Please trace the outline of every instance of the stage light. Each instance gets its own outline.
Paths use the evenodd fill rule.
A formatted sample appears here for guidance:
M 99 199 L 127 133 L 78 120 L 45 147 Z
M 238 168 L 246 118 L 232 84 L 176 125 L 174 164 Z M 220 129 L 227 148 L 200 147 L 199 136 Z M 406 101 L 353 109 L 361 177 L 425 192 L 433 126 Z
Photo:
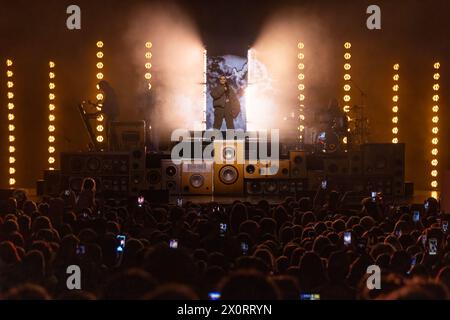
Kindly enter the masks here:
M 97 40 L 97 48 L 100 48 L 99 49 L 96 55 L 98 59 L 96 63 L 96 67 L 97 71 L 96 76 L 97 80 L 103 80 L 104 78 L 104 72 L 103 70 L 105 67 L 104 61 L 102 59 L 104 58 L 104 54 L 103 50 L 105 45 L 103 41 L 99 40 L 98 42 Z M 103 99 L 104 97 L 102 93 L 98 84 L 96 84 L 96 90 L 97 88 L 96 97 L 99 104 Z M 101 132 L 97 130 L 97 137 L 96 141 L 100 143 L 104 141 L 103 137 Z M 103 115 L 101 118 L 97 116 L 97 127 L 99 126 L 103 126 L 103 119 L 104 121 Z M 102 137 L 101 141 L 99 140 L 98 136 Z M 97 110 L 101 110 L 101 108 L 97 107 Z
M 298 133 L 299 143 L 302 144 L 304 143 L 304 139 L 305 121 L 306 117 L 305 116 L 305 103 L 304 105 L 305 97 L 304 91 L 305 89 L 305 83 L 304 85 L 305 73 L 304 75 L 305 66 L 304 62 L 305 56 L 304 50 L 305 46 L 303 42 L 298 42 L 298 49 L 299 51 L 297 55 L 299 61 L 298 66 L 299 72 L 297 77 L 299 81 L 298 86 L 298 90 L 300 91 L 299 100 L 300 101 L 298 111 L 298 117 L 299 123 L 298 128 Z
M 102 143 L 104 140 L 103 136 L 97 136 L 96 138 L 97 142 Z
M 53 157 L 49 157 L 48 160 L 49 165 L 50 164 L 54 164 L 55 162 L 55 158 Z
M 55 137 L 51 135 L 48 137 L 48 141 L 51 143 L 55 142 Z
M 51 93 L 50 95 L 49 93 L 49 100 L 52 100 L 50 101 L 55 100 L 55 94 Z
M 439 107 L 438 103 L 440 98 L 438 92 L 440 88 L 439 79 L 440 79 L 440 75 L 438 71 L 436 71 L 440 69 L 440 62 L 434 62 L 433 67 L 433 76 L 434 82 L 432 88 L 434 92 L 432 99 L 434 103 L 432 107 L 432 119 L 431 117 L 432 127 L 431 131 L 432 137 L 431 142 L 432 146 L 431 151 L 433 158 L 430 163 L 432 168 L 431 173 L 431 181 L 430 186 L 436 190 L 432 190 L 436 192 L 438 187 L 438 168 L 439 160 L 437 156 L 439 152 L 437 146 L 439 142 L 438 133 L 439 135 L 439 117 L 438 113 L 439 111 Z
M 49 74 L 49 78 L 52 79 L 56 78 L 55 77 L 55 73 L 54 72 L 50 72 Z
M 55 89 L 55 84 L 53 83 L 49 83 L 49 89 L 51 90 Z
M 344 104 L 342 108 L 349 122 L 353 120 L 350 116 L 351 109 L 350 105 L 351 97 L 351 89 L 352 87 L 350 82 L 351 80 L 351 76 L 350 72 L 351 68 L 351 59 L 352 55 L 350 51 L 351 47 L 351 42 L 345 42 L 344 45 L 344 71 L 343 98 Z M 349 128 L 348 132 L 351 132 L 351 129 Z M 345 140 L 347 143 L 347 136 Z
M 103 125 L 98 125 L 96 129 L 97 129 L 98 132 L 103 132 L 104 128 Z
M 393 78 L 394 83 L 392 87 L 393 94 L 392 99 L 393 104 L 394 102 L 394 106 L 392 108 L 393 115 L 392 120 L 393 125 L 392 132 L 393 136 L 391 141 L 395 144 L 396 142 L 397 144 L 399 140 L 398 136 L 399 130 L 398 126 L 399 120 L 398 111 L 399 113 L 398 101 L 399 103 L 399 94 L 398 96 L 399 88 L 398 82 L 399 78 L 399 71 L 400 67 L 399 63 L 395 63 L 393 66 L 394 73 Z
M 55 104 L 50 103 L 49 106 L 49 111 L 54 111 L 56 108 Z
M 7 103 L 8 113 L 7 117 L 8 121 L 7 125 L 9 133 L 8 138 L 9 164 L 10 162 L 8 182 L 11 187 L 16 184 L 16 180 L 11 176 L 16 173 L 16 168 L 11 164 L 15 163 L 15 157 L 12 156 L 16 150 L 15 145 L 15 137 L 13 133 L 15 130 L 14 119 L 15 121 L 15 115 L 14 110 L 15 106 L 13 101 L 14 97 L 14 94 L 12 90 L 14 86 L 14 78 L 13 80 L 14 73 L 12 69 L 13 65 L 13 59 L 6 59 L 6 64 L 7 68 L 6 72 L 7 76 L 7 87 L 9 91 L 7 93 L 8 102 Z
M 151 67 L 152 69 L 152 65 L 150 61 L 150 60 L 152 57 L 152 53 L 149 51 L 152 47 L 153 46 L 151 42 L 149 41 L 145 43 L 145 47 L 147 50 L 145 54 L 146 60 L 145 65 L 144 63 L 145 71 L 144 76 L 145 80 L 148 80 L 147 83 L 148 90 L 152 90 L 150 89 L 152 88 L 150 80 L 152 79 L 152 75 L 150 72 Z

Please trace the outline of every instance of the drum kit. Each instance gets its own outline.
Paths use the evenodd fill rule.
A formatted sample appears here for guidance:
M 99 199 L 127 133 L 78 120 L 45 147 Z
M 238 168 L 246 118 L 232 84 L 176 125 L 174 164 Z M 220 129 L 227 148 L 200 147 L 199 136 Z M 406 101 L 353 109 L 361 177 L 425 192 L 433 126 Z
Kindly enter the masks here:
M 335 114 L 324 112 L 316 117 L 315 121 L 309 127 L 310 141 L 314 146 L 317 152 L 329 154 L 340 152 L 351 149 L 368 142 L 368 119 L 363 116 L 362 106 L 353 106 L 348 114 L 343 113 Z M 355 115 L 353 118 L 347 115 Z

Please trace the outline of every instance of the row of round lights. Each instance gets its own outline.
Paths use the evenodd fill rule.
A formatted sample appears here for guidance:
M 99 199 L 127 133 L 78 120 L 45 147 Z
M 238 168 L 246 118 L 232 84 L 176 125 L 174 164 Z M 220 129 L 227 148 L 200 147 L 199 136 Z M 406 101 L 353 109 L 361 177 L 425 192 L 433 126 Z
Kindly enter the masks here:
M 433 79 L 434 79 L 433 88 L 433 94 L 432 101 L 433 99 L 432 114 L 432 141 L 431 139 L 432 147 L 431 152 L 432 156 L 431 165 L 431 187 L 436 191 L 438 187 L 438 179 L 437 181 L 438 173 L 438 149 L 439 117 L 438 115 L 439 111 L 439 96 L 438 92 L 440 88 L 439 82 L 440 76 L 439 70 L 440 68 L 440 62 L 435 62 L 433 66 L 434 70 Z
M 98 81 L 104 80 L 104 75 L 103 71 L 104 67 L 104 61 L 103 63 L 104 54 L 103 50 L 104 44 L 102 41 L 97 41 L 96 45 L 98 50 L 96 54 L 97 60 L 96 66 L 97 70 L 96 77 Z M 104 116 L 101 114 L 97 116 L 97 125 L 96 127 L 97 135 L 96 137 L 97 143 L 103 143 L 105 138 L 104 135 Z M 103 100 L 104 97 L 100 90 L 100 88 L 97 84 L 97 92 L 96 97 L 99 102 Z M 101 110 L 101 105 L 100 103 L 98 109 Z
M 345 42 L 344 45 L 344 82 L 343 88 L 344 92 L 343 97 L 343 110 L 346 115 L 349 122 L 351 119 L 349 115 L 350 110 L 351 92 L 351 72 L 350 74 L 351 66 L 351 51 L 350 53 L 351 46 L 351 42 Z M 347 136 L 345 136 L 342 141 L 344 144 L 348 144 Z M 347 130 L 350 131 L 350 128 Z
M 398 83 L 399 79 L 399 69 L 400 67 L 398 63 L 397 63 L 393 65 L 394 74 L 393 77 L 393 88 L 392 86 L 393 94 L 392 100 L 393 104 L 392 111 L 393 115 L 392 120 L 393 127 L 392 128 L 392 135 L 393 133 L 392 143 L 397 144 L 399 141 L 398 137 L 399 131 L 398 125 L 399 119 L 398 115 L 399 109 L 398 103 L 399 99 L 399 87 Z
M 298 84 L 299 96 L 298 95 L 299 103 L 299 125 L 298 127 L 300 144 L 304 142 L 305 118 L 305 107 L 304 103 L 305 99 L 305 82 L 304 84 L 305 77 L 304 68 L 305 70 L 304 57 L 305 59 L 303 48 L 304 50 L 304 43 L 299 41 L 298 46 L 298 61 L 299 59 L 298 68 L 298 80 L 299 80 Z
M 6 60 L 7 72 L 7 95 L 8 101 L 7 105 L 8 111 L 8 129 L 9 135 L 8 135 L 9 165 L 9 178 L 8 182 L 9 186 L 14 186 L 16 183 L 16 179 L 14 178 L 16 171 L 15 164 L 16 160 L 15 155 L 15 137 L 14 133 L 15 129 L 14 121 L 15 117 L 14 111 L 15 107 L 14 102 L 14 91 L 13 93 L 14 82 L 13 80 L 14 74 L 12 70 L 13 62 L 10 58 Z
M 49 131 L 48 140 L 49 144 L 48 149 L 49 156 L 48 157 L 49 170 L 54 170 L 55 161 L 55 154 L 56 150 L 55 145 L 56 140 L 55 135 L 56 128 L 55 125 L 55 120 L 56 118 L 54 113 L 56 108 L 55 103 L 56 96 L 54 91 L 56 87 L 55 82 L 55 64 L 52 60 L 49 63 L 49 103 L 48 107 L 49 111 L 49 120 L 48 133 Z
M 148 90 L 151 90 L 152 88 L 151 80 L 152 78 L 151 70 L 152 66 L 151 60 L 152 56 L 152 52 L 150 51 L 152 47 L 153 46 L 151 42 L 146 42 L 145 45 L 146 50 L 145 55 L 146 62 L 145 63 L 145 72 L 144 77 L 147 82 L 148 86 Z

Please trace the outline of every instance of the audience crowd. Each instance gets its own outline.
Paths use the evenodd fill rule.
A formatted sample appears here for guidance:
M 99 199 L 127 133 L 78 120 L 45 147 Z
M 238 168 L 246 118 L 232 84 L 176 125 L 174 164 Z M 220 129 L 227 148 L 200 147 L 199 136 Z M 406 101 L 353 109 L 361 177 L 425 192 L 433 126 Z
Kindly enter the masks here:
M 26 199 L 10 198 L 0 213 L 0 299 L 8 300 L 29 299 L 209 299 L 212 295 L 224 300 L 234 299 L 265 300 L 297 300 L 310 294 L 325 299 L 448 299 L 450 286 L 450 239 L 447 229 L 449 216 L 440 212 L 437 199 L 429 198 L 423 206 L 405 205 L 391 205 L 379 194 L 374 198 L 364 198 L 358 208 L 349 205 L 345 196 L 331 190 L 319 190 L 314 198 L 304 197 L 288 197 L 276 204 L 263 200 L 255 204 L 236 200 L 232 204 L 180 202 L 175 205 L 157 205 L 130 199 L 122 203 L 118 200 L 103 200 L 96 197 L 94 180 L 85 179 L 81 193 L 77 195 L 68 190 L 55 198 L 46 197 L 37 203 Z M 81 273 L 81 290 L 69 290 L 67 286 L 67 268 L 72 265 L 80 266 Z M 379 289 L 369 289 L 367 267 L 376 264 L 381 270 Z

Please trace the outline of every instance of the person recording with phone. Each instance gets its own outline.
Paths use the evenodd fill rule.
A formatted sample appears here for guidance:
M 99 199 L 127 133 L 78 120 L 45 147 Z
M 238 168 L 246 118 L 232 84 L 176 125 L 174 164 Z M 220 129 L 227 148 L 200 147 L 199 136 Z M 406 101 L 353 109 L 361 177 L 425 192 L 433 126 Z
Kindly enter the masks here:
M 225 119 L 227 129 L 234 129 L 234 120 L 240 112 L 240 104 L 235 92 L 233 88 L 229 84 L 226 76 L 222 75 L 219 78 L 219 84 L 211 90 L 211 95 L 213 99 L 214 115 L 214 121 L 213 128 L 220 130 L 224 119 Z

